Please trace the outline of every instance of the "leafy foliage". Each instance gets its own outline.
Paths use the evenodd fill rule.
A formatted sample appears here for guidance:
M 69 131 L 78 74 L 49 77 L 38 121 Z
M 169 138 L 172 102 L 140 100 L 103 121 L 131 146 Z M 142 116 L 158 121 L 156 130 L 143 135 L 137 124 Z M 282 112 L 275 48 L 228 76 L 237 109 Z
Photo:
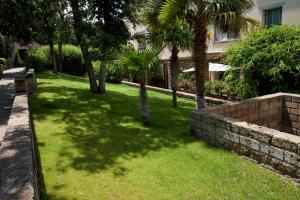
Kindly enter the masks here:
M 231 48 L 227 49 L 226 61 L 232 67 L 226 74 L 225 81 L 232 91 L 238 95 L 245 98 L 277 92 L 300 92 L 300 28 L 291 26 L 276 26 L 264 29 L 258 29 L 253 31 L 243 40 Z
M 62 70 L 67 73 L 77 75 L 82 75 L 86 72 L 83 63 L 82 65 L 83 60 L 81 51 L 79 47 L 71 45 L 63 45 L 63 61 Z M 30 51 L 28 57 L 28 61 L 32 66 L 34 68 L 39 71 L 41 71 L 51 66 L 50 57 L 50 51 L 49 46 L 44 46 L 40 48 L 35 50 Z M 58 48 L 56 45 L 54 49 L 56 56 L 58 53 Z
M 25 0 L 19 1 L 5 0 L 1 0 L 0 3 L 0 33 L 6 36 L 12 36 L 15 40 L 20 40 L 25 43 L 30 41 L 32 39 L 33 33 L 37 30 L 39 21 L 39 17 L 38 0 Z
M 0 64 L 6 64 L 6 59 L 4 58 L 0 58 Z
M 205 93 L 204 86 L 204 74 L 207 69 L 206 48 L 206 43 L 208 35 L 208 30 L 211 25 L 219 27 L 225 32 L 231 31 L 238 33 L 242 31 L 246 31 L 251 27 L 257 24 L 256 20 L 250 19 L 244 15 L 250 10 L 254 4 L 254 0 L 213 0 L 209 1 L 205 0 L 167 0 L 163 1 L 163 5 L 160 12 L 159 19 L 162 23 L 167 24 L 171 22 L 176 18 L 183 20 L 191 27 L 194 32 L 193 47 L 193 53 L 192 53 L 195 64 L 196 92 L 196 96 L 197 108 L 200 109 L 205 106 L 204 93 Z
M 159 17 L 160 11 L 164 1 L 160 0 L 151 0 L 149 3 L 149 8 L 146 10 L 144 19 L 147 26 L 147 38 L 150 43 L 156 46 L 161 47 L 168 47 L 171 49 L 174 45 L 181 49 L 181 50 L 188 49 L 191 47 L 194 35 L 192 29 L 183 22 L 185 21 L 174 18 L 171 23 L 163 24 L 159 21 Z
M 47 46 L 45 46 L 38 49 L 32 50 L 28 52 L 27 60 L 26 62 L 32 66 L 36 71 L 42 71 L 49 67 L 50 62 L 49 59 L 48 55 L 49 53 L 49 47 Z
M 121 55 L 120 62 L 124 68 L 132 74 L 137 77 L 138 81 L 140 82 L 144 82 L 147 75 L 151 73 L 151 71 L 156 71 L 156 68 L 159 67 L 159 60 L 158 55 L 160 51 L 149 48 L 141 51 L 132 51 L 128 52 L 122 56 Z
M 122 79 L 123 79 L 124 71 L 119 63 L 114 61 L 111 61 L 107 63 L 106 68 L 106 81 L 110 83 L 121 83 Z M 93 62 L 93 67 L 95 71 L 96 76 L 99 76 L 100 72 L 100 69 L 101 61 L 98 60 Z
M 5 36 L 0 33 L 0 56 L 3 57 L 8 57 L 8 56 L 10 52 L 11 44 L 12 46 L 11 42 L 8 37 Z

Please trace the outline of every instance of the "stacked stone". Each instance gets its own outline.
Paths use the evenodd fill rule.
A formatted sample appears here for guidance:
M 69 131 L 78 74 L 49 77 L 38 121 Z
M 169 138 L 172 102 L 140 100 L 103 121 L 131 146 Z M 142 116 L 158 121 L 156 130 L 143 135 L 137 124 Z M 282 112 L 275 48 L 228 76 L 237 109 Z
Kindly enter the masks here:
M 271 166 L 284 174 L 287 174 L 296 178 L 300 178 L 300 137 L 273 129 L 249 123 L 241 120 L 223 116 L 215 113 L 223 113 L 222 108 L 226 112 L 228 105 L 223 105 L 212 108 L 195 111 L 192 113 L 190 121 L 191 130 L 194 135 L 208 142 L 216 145 L 236 152 L 240 154 L 251 158 L 261 163 Z
M 283 120 L 283 125 L 282 129 L 286 132 L 300 136 L 300 95 L 294 95 L 296 94 L 287 95 L 287 93 L 284 97 Z
M 220 107 L 212 109 L 211 112 L 240 120 L 271 128 L 278 130 L 281 130 L 282 113 L 283 97 L 281 94 L 275 94 L 273 95 L 268 95 L 261 98 L 256 98 L 238 103 L 237 104 L 220 106 Z
M 34 200 L 39 199 L 37 187 L 37 175 L 33 142 L 28 104 L 28 99 L 27 95 L 23 93 L 24 94 L 17 94 L 14 101 L 9 121 L 0 151 L 0 199 L 5 200 L 19 199 L 26 200 Z
M 37 83 L 36 78 L 34 71 L 34 69 L 30 69 L 24 74 L 22 74 L 18 75 L 15 79 L 15 88 L 16 92 L 28 92 L 26 93 L 31 94 L 34 90 L 36 86 Z

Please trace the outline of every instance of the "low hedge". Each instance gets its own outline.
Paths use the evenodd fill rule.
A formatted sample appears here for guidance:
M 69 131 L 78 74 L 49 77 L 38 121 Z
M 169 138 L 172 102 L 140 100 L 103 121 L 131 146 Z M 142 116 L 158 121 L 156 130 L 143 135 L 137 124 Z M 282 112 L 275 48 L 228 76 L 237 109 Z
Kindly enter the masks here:
M 79 47 L 72 45 L 63 45 L 63 56 L 62 71 L 69 74 L 78 75 L 83 75 L 86 71 L 83 63 L 83 59 L 81 51 Z M 27 61 L 35 70 L 40 71 L 47 69 L 51 69 L 50 52 L 49 46 L 44 46 L 38 49 L 34 50 L 33 50 L 28 53 Z M 58 57 L 58 48 L 59 47 L 55 46 L 55 52 L 57 59 Z
M 124 75 L 123 71 L 120 65 L 116 62 L 108 62 L 106 65 L 106 81 L 112 83 L 121 83 L 122 79 Z M 101 61 L 98 60 L 93 62 L 93 67 L 97 77 L 99 77 Z

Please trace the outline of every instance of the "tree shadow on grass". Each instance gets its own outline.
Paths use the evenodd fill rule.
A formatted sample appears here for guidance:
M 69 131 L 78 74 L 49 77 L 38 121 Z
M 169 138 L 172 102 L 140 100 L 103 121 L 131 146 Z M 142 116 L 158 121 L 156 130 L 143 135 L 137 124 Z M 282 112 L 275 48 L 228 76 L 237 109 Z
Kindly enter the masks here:
M 102 95 L 90 93 L 87 88 L 71 88 L 66 86 L 41 83 L 38 90 L 31 99 L 31 107 L 34 119 L 38 121 L 46 120 L 49 116 L 54 119 L 57 124 L 63 123 L 65 127 L 53 131 L 51 135 L 57 137 L 59 140 L 66 141 L 72 145 L 66 146 L 59 146 L 59 158 L 56 164 L 59 171 L 63 173 L 70 168 L 85 171 L 89 173 L 94 173 L 114 167 L 116 168 L 115 176 L 124 176 L 128 170 L 121 163 L 117 163 L 119 158 L 126 159 L 131 159 L 141 156 L 146 156 L 150 152 L 158 151 L 163 148 L 175 148 L 181 145 L 195 141 L 189 132 L 188 116 L 193 108 L 193 103 L 185 102 L 180 102 L 178 108 L 171 108 L 171 98 L 153 97 L 149 98 L 150 114 L 151 121 L 149 126 L 143 126 L 140 120 L 138 90 L 135 95 L 128 95 L 123 87 L 120 92 L 108 90 L 107 94 Z M 45 93 L 50 94 L 51 98 L 48 97 Z

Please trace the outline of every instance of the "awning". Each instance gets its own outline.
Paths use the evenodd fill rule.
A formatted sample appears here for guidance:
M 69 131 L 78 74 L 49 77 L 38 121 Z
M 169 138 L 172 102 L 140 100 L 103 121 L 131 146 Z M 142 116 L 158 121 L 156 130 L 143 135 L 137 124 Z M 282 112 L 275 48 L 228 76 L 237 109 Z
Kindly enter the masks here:
M 209 71 L 221 72 L 226 71 L 227 71 L 227 70 L 229 67 L 230 66 L 218 63 L 209 63 Z M 187 69 L 182 72 L 194 72 L 195 70 L 194 66 L 193 68 Z

